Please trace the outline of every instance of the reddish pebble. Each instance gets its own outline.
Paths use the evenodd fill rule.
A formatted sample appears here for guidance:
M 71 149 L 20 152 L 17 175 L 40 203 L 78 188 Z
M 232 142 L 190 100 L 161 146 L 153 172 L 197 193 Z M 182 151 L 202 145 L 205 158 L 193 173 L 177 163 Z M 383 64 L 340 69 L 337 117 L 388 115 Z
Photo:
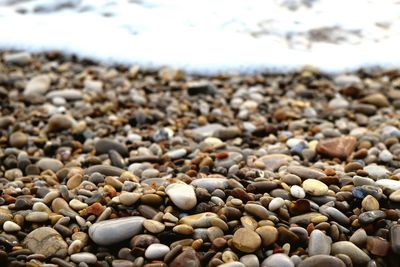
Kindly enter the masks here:
M 104 208 L 100 203 L 95 203 L 93 204 L 87 208 L 87 210 L 88 214 L 92 214 L 98 216 L 103 212 Z

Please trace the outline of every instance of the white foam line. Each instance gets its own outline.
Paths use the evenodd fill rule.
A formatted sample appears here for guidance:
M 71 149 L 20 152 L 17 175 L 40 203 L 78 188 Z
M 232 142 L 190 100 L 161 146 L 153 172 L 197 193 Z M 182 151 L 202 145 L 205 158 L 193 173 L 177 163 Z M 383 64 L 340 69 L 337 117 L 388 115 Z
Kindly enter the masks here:
M 189 72 L 203 74 L 212 74 L 224 72 L 234 72 L 247 73 L 267 71 L 271 72 L 294 71 L 305 65 L 311 65 L 329 73 L 334 73 L 365 68 L 381 67 L 386 68 L 400 67 L 400 53 L 395 53 L 400 43 L 399 27 L 392 27 L 389 36 L 381 37 L 383 31 L 378 31 L 374 25 L 368 25 L 368 16 L 361 16 L 357 19 L 349 19 L 352 14 L 343 14 L 344 18 L 332 21 L 335 12 L 332 2 L 323 1 L 312 11 L 302 7 L 295 13 L 278 5 L 256 0 L 250 1 L 256 6 L 244 5 L 237 1 L 228 2 L 224 1 L 207 12 L 207 5 L 216 5 L 214 1 L 181 1 L 177 0 L 161 1 L 146 1 L 140 5 L 122 1 L 62 1 L 76 6 L 72 9 L 58 10 L 52 1 L 30 1 L 14 6 L 4 6 L 5 0 L 0 0 L 0 49 L 21 49 L 35 52 L 58 50 L 107 63 L 137 64 L 145 68 L 156 68 L 167 66 L 183 69 Z M 300 33 L 325 26 L 336 26 L 340 24 L 345 30 L 357 29 L 365 34 L 357 46 L 347 42 L 337 44 L 314 42 L 310 50 L 289 47 L 284 36 L 293 32 Z M 272 34 L 263 34 L 257 38 L 248 33 L 259 29 L 258 23 L 264 16 L 260 8 L 268 8 L 272 23 L 278 23 L 278 26 L 270 26 Z M 394 1 L 386 1 L 386 7 L 381 10 L 391 10 L 386 16 L 394 26 L 399 21 L 398 11 L 391 9 Z M 376 16 L 369 18 L 376 22 L 383 19 L 382 14 L 376 14 L 370 10 L 366 13 Z M 38 13 L 31 11 L 39 6 L 52 12 Z M 22 15 L 15 12 L 19 8 L 26 8 L 27 14 Z M 294 17 L 280 22 L 283 15 L 293 15 Z M 380 38 L 378 42 L 366 38 L 365 36 Z M 102 16 L 106 12 L 114 15 L 110 17 Z M 358 6 L 367 1 L 357 0 Z M 325 8 L 332 8 L 332 13 L 327 12 Z M 295 22 L 302 18 L 306 21 L 300 23 Z M 363 23 L 369 26 L 362 29 Z M 342 13 L 349 12 L 346 8 Z M 272 12 L 277 12 L 273 17 Z

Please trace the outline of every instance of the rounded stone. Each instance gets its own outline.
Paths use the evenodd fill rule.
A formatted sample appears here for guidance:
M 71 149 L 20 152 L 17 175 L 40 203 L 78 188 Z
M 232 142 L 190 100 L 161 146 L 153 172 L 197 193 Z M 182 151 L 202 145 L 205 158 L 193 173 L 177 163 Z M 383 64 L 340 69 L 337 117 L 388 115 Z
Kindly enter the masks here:
M 163 244 L 150 244 L 152 245 L 148 246 L 145 252 L 145 257 L 150 260 L 159 259 L 163 258 L 170 250 L 171 249 L 167 246 Z
M 21 227 L 17 224 L 15 222 L 9 221 L 5 221 L 7 222 L 4 222 L 3 226 L 3 230 L 7 232 L 16 232 L 21 230 Z
M 285 205 L 285 200 L 280 197 L 275 197 L 277 198 L 271 199 L 273 200 L 269 203 L 268 208 L 270 211 L 274 211 L 279 209 Z
M 322 182 L 318 180 L 314 179 L 308 179 L 303 182 L 302 186 L 305 192 L 311 195 L 312 196 L 323 196 L 327 194 L 328 190 L 328 186 Z
M 45 170 L 51 170 L 54 172 L 56 172 L 61 169 L 64 165 L 62 162 L 56 159 L 48 158 L 41 158 L 36 164 L 40 169 Z
M 165 225 L 163 223 L 153 220 L 145 220 L 143 223 L 144 228 L 151 233 L 155 234 L 160 233 L 165 230 Z
M 27 135 L 22 132 L 18 131 L 20 132 L 15 132 L 10 135 L 9 142 L 12 147 L 21 148 L 25 146 L 27 144 L 28 140 Z
M 48 130 L 52 132 L 53 132 L 71 129 L 72 125 L 72 121 L 69 116 L 60 114 L 53 114 L 48 121 Z
M 262 226 L 256 229 L 257 234 L 261 236 L 263 246 L 268 246 L 276 242 L 278 238 L 278 230 L 273 226 L 265 225 L 267 226 Z
M 67 254 L 68 245 L 63 239 L 61 235 L 55 230 L 49 227 L 41 227 L 34 230 L 28 234 L 25 238 L 23 242 L 26 248 L 30 249 L 33 253 L 45 255 L 43 256 L 47 257 L 57 257 L 64 258 Z
M 273 254 L 267 258 L 262 262 L 261 267 L 295 267 L 294 263 L 293 263 L 287 255 L 282 253 L 275 253 L 277 254 Z
M 193 208 L 197 203 L 196 195 L 194 190 L 192 186 L 185 184 L 177 183 L 172 184 L 168 185 L 165 191 L 173 203 L 179 208 L 183 210 L 189 210 Z
M 315 229 L 310 235 L 310 237 L 308 247 L 308 253 L 310 256 L 319 255 L 330 255 L 332 240 L 329 236 L 325 235 L 322 231 Z
M 253 254 L 247 254 L 249 255 L 245 255 L 240 258 L 240 262 L 244 264 L 247 267 L 259 267 L 260 265 L 259 260 L 257 256 Z
M 81 253 L 72 254 L 70 257 L 70 259 L 74 262 L 78 263 L 83 262 L 89 264 L 94 264 L 97 262 L 97 258 L 94 254 L 86 252 L 79 252 Z
M 262 243 L 260 236 L 255 232 L 246 228 L 239 228 L 234 234 L 232 239 L 232 243 L 234 247 L 243 252 L 250 253 L 254 252 L 255 251 L 261 246 L 261 241 Z
M 34 222 L 38 223 L 47 221 L 49 218 L 49 217 L 48 213 L 44 212 L 36 211 L 28 213 L 25 217 L 25 220 L 29 222 Z
M 298 267 L 322 267 L 320 266 L 329 267 L 346 267 L 346 264 L 341 260 L 340 259 L 333 256 L 325 255 L 316 255 L 305 259 L 305 260 L 299 263 Z
M 364 266 L 370 261 L 370 257 L 363 251 L 354 244 L 352 242 L 346 241 L 340 241 L 333 244 L 331 250 L 333 255 L 338 254 L 343 254 L 348 255 L 351 259 L 353 263 L 353 264 L 358 265 Z
M 97 154 L 107 154 L 110 150 L 114 150 L 118 152 L 121 156 L 125 157 L 129 155 L 128 150 L 126 146 L 118 142 L 108 138 L 104 138 L 97 141 L 95 145 L 95 149 Z
M 130 238 L 135 235 L 141 232 L 143 227 L 143 223 L 145 218 L 138 216 L 133 216 L 131 217 L 127 217 L 108 220 L 95 223 L 89 228 L 89 235 L 93 241 L 97 244 L 106 246 L 111 245 Z M 118 229 L 118 231 L 115 230 Z
M 297 185 L 293 185 L 290 189 L 290 192 L 292 196 L 300 199 L 305 198 L 306 194 L 303 188 Z
M 142 194 L 136 193 L 127 192 L 123 192 L 119 195 L 119 199 L 121 203 L 122 204 L 126 206 L 130 206 L 134 204 L 140 199 L 141 195 Z
M 367 195 L 362 201 L 362 208 L 366 211 L 368 211 L 379 210 L 380 206 L 378 200 L 371 195 Z
M 394 202 L 400 202 L 400 190 L 397 190 L 395 191 L 389 195 L 389 199 Z

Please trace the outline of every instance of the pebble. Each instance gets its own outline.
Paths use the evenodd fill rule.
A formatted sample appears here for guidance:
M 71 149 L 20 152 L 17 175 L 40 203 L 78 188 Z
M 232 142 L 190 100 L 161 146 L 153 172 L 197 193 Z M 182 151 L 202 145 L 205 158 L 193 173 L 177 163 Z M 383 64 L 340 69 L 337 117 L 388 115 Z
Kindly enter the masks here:
M 305 198 L 306 194 L 303 188 L 297 185 L 293 185 L 290 189 L 290 192 L 293 197 L 301 199 Z
M 173 203 L 179 208 L 183 210 L 189 210 L 193 208 L 197 203 L 196 195 L 192 186 L 186 184 L 174 183 L 166 187 L 165 191 Z
M 302 185 L 303 188 L 306 193 L 311 195 L 312 196 L 323 196 L 327 194 L 328 192 L 328 186 L 322 182 L 318 180 L 314 179 L 308 179 L 304 181 Z
M 236 249 L 237 249 L 243 252 L 250 253 L 251 253 L 257 250 L 261 245 L 261 239 L 259 235 L 253 231 L 250 230 L 246 228 L 240 228 L 234 233 L 233 237 L 232 242 Z
M 327 255 L 315 255 L 305 259 L 305 260 L 299 263 L 298 267 L 318 267 L 322 266 L 337 267 L 346 267 L 346 265 L 343 261 L 336 257 Z
M 279 209 L 285 205 L 285 203 L 284 199 L 283 199 L 279 197 L 275 198 L 269 203 L 268 208 L 271 211 L 275 211 Z
M 54 132 L 66 130 L 70 129 L 73 125 L 72 121 L 69 116 L 60 114 L 55 114 L 51 116 L 48 121 L 48 129 L 50 132 Z
M 28 139 L 27 135 L 19 131 L 11 134 L 9 138 L 10 145 L 17 148 L 21 148 L 25 146 L 27 144 L 28 140 Z
M 371 195 L 367 195 L 362 201 L 361 205 L 364 210 L 367 211 L 379 210 L 380 206 L 378 200 Z
M 25 220 L 29 222 L 33 222 L 40 223 L 47 221 L 49 218 L 49 214 L 45 212 L 35 211 L 33 212 L 31 212 L 25 216 Z
M 303 179 L 318 179 L 326 176 L 326 174 L 319 170 L 305 167 L 301 166 L 289 166 L 288 168 L 288 172 L 296 175 L 302 178 Z
M 190 266 L 195 267 L 200 267 L 202 266 L 199 258 L 197 254 L 194 250 L 190 249 L 187 249 L 181 253 L 171 262 L 169 266 L 172 267 Z
M 349 157 L 354 150 L 356 146 L 357 140 L 355 137 L 351 136 L 342 136 L 344 137 L 339 137 L 320 141 L 316 147 L 316 151 L 317 153 L 330 158 L 338 158 L 342 160 L 344 160 Z
M 257 234 L 261 237 L 262 243 L 263 246 L 267 246 L 271 245 L 277 241 L 278 237 L 278 230 L 273 226 L 266 225 L 260 227 L 255 230 Z
M 145 220 L 143 223 L 144 228 L 151 233 L 153 233 L 155 234 L 163 232 L 165 228 L 165 225 L 157 221 L 153 220 Z
M 3 223 L 3 230 L 7 232 L 16 232 L 21 230 L 21 227 L 17 224 L 15 222 L 9 221 L 7 221 Z
M 47 257 L 60 257 L 62 258 L 66 256 L 68 247 L 67 243 L 63 240 L 62 236 L 55 230 L 49 227 L 40 227 L 33 231 L 28 234 L 25 238 L 23 242 L 24 246 L 29 249 L 34 253 L 41 254 Z
M 54 172 L 56 172 L 60 170 L 64 165 L 62 162 L 56 159 L 48 158 L 41 158 L 36 164 L 40 169 L 45 170 L 51 170 Z
M 354 265 L 360 265 L 364 266 L 370 261 L 370 257 L 363 251 L 355 245 L 352 243 L 348 241 L 340 241 L 332 244 L 332 249 L 331 247 L 332 253 L 333 255 L 338 254 L 343 254 L 348 255 L 351 259 Z
M 5 63 L 10 64 L 22 65 L 26 65 L 32 61 L 32 57 L 30 53 L 26 52 L 17 52 L 15 53 L 8 53 L 3 56 Z
M 154 260 L 155 259 L 160 259 L 164 257 L 170 250 L 171 249 L 167 246 L 163 244 L 152 244 L 146 249 L 145 253 L 145 257 L 148 259 Z
M 45 96 L 50 99 L 59 98 L 63 98 L 63 99 L 71 101 L 80 100 L 83 98 L 83 95 L 81 91 L 77 89 L 64 89 L 60 90 L 55 90 L 50 92 Z
M 392 251 L 397 254 L 400 255 L 400 225 L 396 224 L 390 227 L 390 242 Z
M 89 231 L 89 236 L 96 244 L 101 245 L 108 246 L 130 238 L 135 235 L 141 232 L 143 228 L 143 223 L 145 218 L 138 216 L 134 216 L 130 217 L 108 220 L 96 223 L 90 226 Z M 114 231 L 114 229 L 118 229 L 118 232 Z
M 71 255 L 70 257 L 73 262 L 79 263 L 81 262 L 89 264 L 94 264 L 97 262 L 97 258 L 94 254 L 86 252 L 81 252 Z
M 367 239 L 367 245 L 366 247 L 369 252 L 374 255 L 382 257 L 385 257 L 388 253 L 390 249 L 390 243 L 386 240 L 380 237 L 373 237 L 369 236 Z
M 250 254 L 243 256 L 240 258 L 240 262 L 244 264 L 244 266 L 249 267 L 259 267 L 260 265 L 259 260 L 257 256 L 253 254 Z
M 394 202 L 400 202 L 400 190 L 397 190 L 395 191 L 389 195 L 389 199 Z
M 30 97 L 41 96 L 45 95 L 47 91 L 48 91 L 50 87 L 51 79 L 48 75 L 37 75 L 39 76 L 35 76 L 28 81 L 24 90 L 23 94 L 25 98 L 29 99 Z
M 261 263 L 261 267 L 295 267 L 294 263 L 293 263 L 287 255 L 282 253 L 277 253 L 268 257 Z
M 120 203 L 126 206 L 131 206 L 135 204 L 140 198 L 142 196 L 138 193 L 128 192 L 123 192 L 119 195 L 119 199 Z
M 310 256 L 319 255 L 330 255 L 331 249 L 332 240 L 329 236 L 325 235 L 322 231 L 316 229 L 311 232 L 308 247 L 308 253 Z
M 95 149 L 97 154 L 107 154 L 110 150 L 114 150 L 118 152 L 121 156 L 125 157 L 128 156 L 128 151 L 126 147 L 122 144 L 108 138 L 98 140 L 95 144 Z

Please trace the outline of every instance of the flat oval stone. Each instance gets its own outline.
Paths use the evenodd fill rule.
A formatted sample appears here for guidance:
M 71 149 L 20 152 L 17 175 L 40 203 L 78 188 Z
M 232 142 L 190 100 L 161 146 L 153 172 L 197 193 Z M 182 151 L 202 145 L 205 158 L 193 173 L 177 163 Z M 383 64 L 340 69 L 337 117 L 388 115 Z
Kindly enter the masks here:
M 156 259 L 160 259 L 164 257 L 170 250 L 171 249 L 167 246 L 163 244 L 152 244 L 146 249 L 145 254 L 145 256 L 146 258 L 151 260 Z
M 302 178 L 303 179 L 318 179 L 324 177 L 326 177 L 326 174 L 319 170 L 305 167 L 301 166 L 289 166 L 288 168 L 288 172 L 296 175 Z
M 105 246 L 114 244 L 130 238 L 135 235 L 141 232 L 143 227 L 144 217 L 136 216 L 128 217 L 108 220 L 95 223 L 89 228 L 89 235 L 94 242 L 99 245 L 105 245 Z
M 251 253 L 257 250 L 261 245 L 261 239 L 259 235 L 253 231 L 246 228 L 239 228 L 234 234 L 232 240 L 232 244 L 239 250 L 247 253 Z
M 290 192 L 292 196 L 300 199 L 305 198 L 306 194 L 303 188 L 297 185 L 293 185 L 290 189 Z
M 307 258 L 298 265 L 298 267 L 322 267 L 320 266 L 329 267 L 346 267 L 346 264 L 341 260 L 340 259 L 333 256 L 325 255 L 316 255 L 308 258 Z
M 358 265 L 364 266 L 370 261 L 370 257 L 363 251 L 355 245 L 352 243 L 348 241 L 340 241 L 333 244 L 331 249 L 333 255 L 338 254 L 343 254 L 348 255 L 351 259 L 353 263 L 353 264 Z
M 44 222 L 48 220 L 49 218 L 49 214 L 45 212 L 36 211 L 28 213 L 25 217 L 25 220 L 29 222 L 35 222 L 39 223 L 40 222 Z
M 40 169 L 45 170 L 51 170 L 54 172 L 56 172 L 61 169 L 64 165 L 62 162 L 56 159 L 48 158 L 41 158 L 36 164 Z
M 96 142 L 95 145 L 96 154 L 106 154 L 112 149 L 118 152 L 121 156 L 126 157 L 129 155 L 128 150 L 126 146 L 118 142 L 108 138 L 103 138 L 105 139 L 101 139 Z
M 308 247 L 308 252 L 310 256 L 319 255 L 330 255 L 332 240 L 329 236 L 325 235 L 322 231 L 315 229 L 315 230 L 311 232 Z
M 41 254 L 47 257 L 57 257 L 64 258 L 67 254 L 68 245 L 63 239 L 61 235 L 55 230 L 49 227 L 41 227 L 34 230 L 28 234 L 25 238 L 23 242 L 26 248 L 30 249 L 34 253 Z
M 308 213 L 292 217 L 289 219 L 289 223 L 292 224 L 308 225 L 310 223 L 315 223 L 326 222 L 328 219 L 328 217 L 319 213 L 315 212 L 312 212 Z
M 179 222 L 181 224 L 187 224 L 193 227 L 194 228 L 206 228 L 212 226 L 211 221 L 212 218 L 218 218 L 218 215 L 214 213 L 210 212 L 204 212 L 206 213 L 202 213 L 188 216 L 182 218 Z
M 322 182 L 318 180 L 314 179 L 308 179 L 303 182 L 302 186 L 305 192 L 313 196 L 323 196 L 327 194 L 328 190 L 328 186 Z
M 228 179 L 224 178 L 214 178 L 210 177 L 208 178 L 201 178 L 193 180 L 191 183 L 192 186 L 199 187 L 207 189 L 208 192 L 212 192 L 217 189 L 221 189 L 223 190 L 227 188 L 228 186 Z
M 85 174 L 90 175 L 93 173 L 97 172 L 107 176 L 119 176 L 125 171 L 122 169 L 114 166 L 104 165 L 95 165 L 90 167 L 85 170 Z
M 354 150 L 356 146 L 357 140 L 355 137 L 351 136 L 344 136 L 342 137 L 338 137 L 319 141 L 317 146 L 316 147 L 316 151 L 317 153 L 330 158 L 338 158 L 342 160 L 344 160 L 349 157 Z
M 278 230 L 273 226 L 265 225 L 267 226 L 262 226 L 256 229 L 256 231 L 260 236 L 261 237 L 263 246 L 268 246 L 276 242 L 278 238 Z
M 79 252 L 81 253 L 76 253 L 71 255 L 70 258 L 72 261 L 78 263 L 83 262 L 89 264 L 93 264 L 97 262 L 97 258 L 94 254 L 86 252 Z
M 375 210 L 371 211 L 368 211 L 363 213 L 359 215 L 358 220 L 359 218 L 360 223 L 365 224 L 371 223 L 377 220 L 385 218 L 386 216 L 385 212 L 381 210 Z
M 13 232 L 20 231 L 21 229 L 21 227 L 17 224 L 14 222 L 10 221 L 6 221 L 5 223 L 4 221 L 3 227 L 4 231 L 9 232 Z
M 400 181 L 388 179 L 380 179 L 376 181 L 376 185 L 377 185 L 384 188 L 388 188 L 392 190 L 400 190 Z
M 294 263 L 293 263 L 287 255 L 282 253 L 277 253 L 271 255 L 262 262 L 261 267 L 295 267 Z
M 390 229 L 390 242 L 392 251 L 397 254 L 400 255 L 400 225 L 398 224 L 394 224 Z
M 46 97 L 51 99 L 54 98 L 58 98 L 60 97 L 66 99 L 64 100 L 69 100 L 73 101 L 74 100 L 78 100 L 82 99 L 83 95 L 81 90 L 73 89 L 63 89 L 61 90 L 56 90 L 49 92 L 46 96 Z
M 172 184 L 168 185 L 165 191 L 173 203 L 178 207 L 183 210 L 189 210 L 196 206 L 197 202 L 196 195 L 192 186 L 185 184 L 177 183 Z

